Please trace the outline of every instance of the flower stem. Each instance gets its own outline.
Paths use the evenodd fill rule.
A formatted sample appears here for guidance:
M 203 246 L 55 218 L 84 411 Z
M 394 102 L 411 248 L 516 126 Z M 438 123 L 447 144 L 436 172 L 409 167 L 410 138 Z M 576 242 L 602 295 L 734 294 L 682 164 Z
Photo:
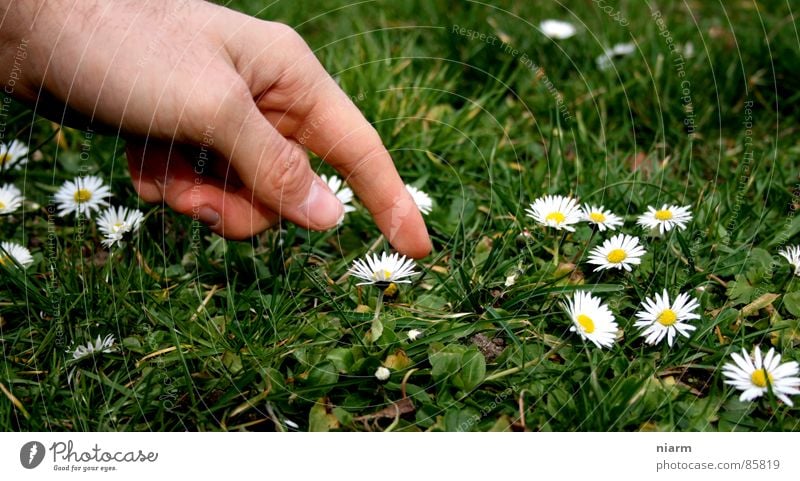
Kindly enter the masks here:
M 553 262 L 555 267 L 558 268 L 559 262 L 559 253 L 560 241 L 558 237 L 556 237 L 555 240 L 554 248 L 553 253 Z
M 373 322 L 378 319 L 380 314 L 383 302 L 384 294 L 384 289 L 379 287 L 379 291 L 378 296 L 376 301 L 375 312 L 373 319 Z

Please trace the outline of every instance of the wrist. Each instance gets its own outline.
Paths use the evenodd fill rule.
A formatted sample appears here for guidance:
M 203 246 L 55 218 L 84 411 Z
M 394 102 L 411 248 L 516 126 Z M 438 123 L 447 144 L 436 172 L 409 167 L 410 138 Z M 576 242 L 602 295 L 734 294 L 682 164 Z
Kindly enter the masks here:
M 48 46 L 55 43 L 48 37 L 63 34 L 57 12 L 70 8 L 71 1 L 63 0 L 0 0 L 0 17 L 2 21 L 0 32 L 0 84 L 6 94 L 29 100 L 35 97 L 42 80 L 41 75 L 50 57 Z

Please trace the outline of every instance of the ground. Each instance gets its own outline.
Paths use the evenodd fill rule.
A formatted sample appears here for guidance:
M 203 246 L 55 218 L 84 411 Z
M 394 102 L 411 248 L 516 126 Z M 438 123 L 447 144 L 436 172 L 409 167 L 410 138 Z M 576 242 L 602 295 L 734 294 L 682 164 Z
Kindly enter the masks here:
M 162 206 L 139 203 L 130 183 L 121 139 L 64 128 L 12 101 L 5 132 L 37 150 L 25 170 L 2 174 L 26 193 L 25 211 L 0 218 L 1 235 L 28 246 L 35 263 L 25 271 L 8 266 L 0 279 L 0 427 L 4 430 L 493 430 L 666 431 L 797 430 L 799 411 L 768 395 L 746 403 L 723 380 L 721 368 L 733 352 L 774 346 L 786 360 L 800 360 L 800 282 L 777 250 L 800 241 L 798 158 L 798 28 L 790 2 L 535 2 L 364 2 L 267 2 L 240 0 L 230 7 L 295 26 L 381 135 L 405 180 L 431 194 L 435 209 L 426 217 L 435 251 L 417 264 L 421 275 L 384 298 L 382 335 L 375 342 L 369 331 L 379 288 L 361 285 L 345 274 L 354 259 L 389 247 L 361 206 L 338 229 L 321 234 L 286 225 L 244 241 L 226 241 Z M 586 262 L 589 250 L 610 235 L 582 225 L 572 234 L 544 228 L 525 214 L 525 207 L 544 194 L 572 195 L 625 216 L 624 232 L 641 238 L 648 252 L 633 272 L 596 271 Z M 125 246 L 103 249 L 96 226 L 48 214 L 48 202 L 62 182 L 83 174 L 98 174 L 112 186 L 115 204 L 139 208 L 146 216 L 142 227 Z M 674 296 L 685 291 L 701 301 L 696 331 L 673 346 L 645 344 L 633 324 L 641 301 L 666 289 Z M 609 304 L 621 328 L 611 349 L 599 349 L 573 333 L 561 303 L 579 289 L 591 291 Z M 694 217 L 685 230 L 652 239 L 634 221 L 650 205 L 690 205 Z M 537 27 L 546 18 L 564 19 L 579 27 L 575 37 L 549 40 Z M 76 346 L 112 333 L 115 351 L 72 361 Z M 632 55 L 615 57 L 608 69 L 596 63 L 605 47 L 630 42 L 636 45 Z M 390 379 L 381 382 L 373 375 L 380 365 L 390 368 Z M 316 158 L 312 162 L 321 173 L 334 173 Z M 423 333 L 409 341 L 411 328 Z

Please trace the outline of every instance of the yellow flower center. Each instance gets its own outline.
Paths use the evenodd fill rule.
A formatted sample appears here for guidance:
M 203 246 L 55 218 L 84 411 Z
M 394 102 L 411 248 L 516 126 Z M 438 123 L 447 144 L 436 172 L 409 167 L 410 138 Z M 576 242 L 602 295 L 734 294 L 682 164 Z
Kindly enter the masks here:
M 669 210 L 657 210 L 654 216 L 657 220 L 661 221 L 665 221 L 669 220 L 673 218 L 673 213 Z
M 89 190 L 85 189 L 79 189 L 74 193 L 74 198 L 75 202 L 80 203 L 86 202 L 92 198 L 92 194 Z
M 767 387 L 767 379 L 770 385 L 772 384 L 774 380 L 772 374 L 767 372 L 762 368 L 754 371 L 751 376 L 751 380 L 753 384 L 759 387 L 763 388 Z
M 0 154 L 0 166 L 2 166 L 6 164 L 11 159 L 11 155 L 7 153 L 2 153 L 4 154 Z
M 627 253 L 622 249 L 614 249 L 607 254 L 607 260 L 611 263 L 619 263 L 623 261 L 627 258 Z
M 382 270 L 376 271 L 373 273 L 373 277 L 374 277 L 376 281 L 387 281 L 391 278 L 392 274 L 389 270 L 384 269 Z
M 590 317 L 583 314 L 577 315 L 577 320 L 578 324 L 582 327 L 585 332 L 589 334 L 593 333 L 595 329 L 595 326 L 593 321 Z
M 8 256 L 6 255 L 0 255 L 0 266 L 5 266 L 8 259 Z
M 1 201 L 0 202 L 0 210 L 4 209 L 6 208 L 6 204 Z
M 118 232 L 123 228 L 124 224 L 125 223 L 120 222 L 116 222 L 112 227 L 112 231 L 114 232 Z
M 601 212 L 593 212 L 591 213 L 590 213 L 589 217 L 593 222 L 597 223 L 601 223 L 605 222 L 606 218 Z
M 556 224 L 560 224 L 564 222 L 565 220 L 565 215 L 562 213 L 558 211 L 550 213 L 546 216 L 546 220 L 555 222 Z
M 656 319 L 656 321 L 666 327 L 672 326 L 677 320 L 677 315 L 672 309 L 666 309 L 660 313 Z

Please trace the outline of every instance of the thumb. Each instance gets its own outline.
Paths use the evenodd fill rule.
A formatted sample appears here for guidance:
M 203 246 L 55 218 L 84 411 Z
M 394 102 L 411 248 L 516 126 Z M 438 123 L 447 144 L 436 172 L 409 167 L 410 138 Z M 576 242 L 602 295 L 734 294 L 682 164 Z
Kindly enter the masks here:
M 214 148 L 227 158 L 247 188 L 252 191 L 254 198 L 282 217 L 302 227 L 317 230 L 324 230 L 337 226 L 344 214 L 344 207 L 327 185 L 311 168 L 307 153 L 301 145 L 283 137 L 261 113 L 248 93 L 246 99 L 223 103 L 226 113 L 218 124 L 220 132 L 212 135 L 217 143 Z

